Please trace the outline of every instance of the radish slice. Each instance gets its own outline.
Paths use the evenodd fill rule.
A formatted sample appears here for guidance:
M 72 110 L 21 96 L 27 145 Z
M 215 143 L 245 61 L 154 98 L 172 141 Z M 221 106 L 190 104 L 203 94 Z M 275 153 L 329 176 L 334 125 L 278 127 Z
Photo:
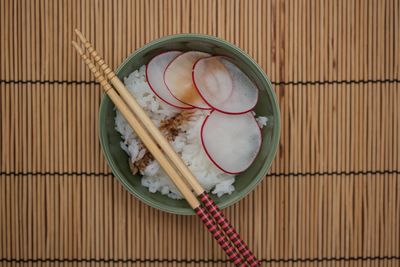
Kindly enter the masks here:
M 195 51 L 191 51 L 180 55 L 173 60 L 166 69 L 164 75 L 164 80 L 167 87 L 175 98 L 184 103 L 198 108 L 204 109 L 208 109 L 210 108 L 203 100 L 194 86 L 192 79 L 192 68 L 196 61 L 202 58 L 210 56 L 211 55 L 206 53 Z
M 183 103 L 176 99 L 170 92 L 164 82 L 163 77 L 165 70 L 172 60 L 182 53 L 178 51 L 170 51 L 168 52 L 162 53 L 156 56 L 147 64 L 146 69 L 146 77 L 150 87 L 155 94 L 162 100 L 168 104 L 175 107 L 183 109 L 189 109 L 194 107 Z
M 193 68 L 193 81 L 196 87 L 200 94 L 207 103 L 211 106 L 216 106 L 222 103 L 230 97 L 232 92 L 232 80 L 230 75 L 226 67 L 220 61 L 219 57 L 211 57 L 207 58 L 204 58 L 197 61 Z
M 224 113 L 233 114 L 240 114 L 245 113 L 253 109 L 258 100 L 258 90 L 255 84 L 251 81 L 247 75 L 242 72 L 239 68 L 226 57 L 219 56 L 217 57 L 212 57 L 199 60 L 194 67 L 193 74 L 194 72 L 193 78 L 196 88 L 207 104 L 209 104 L 212 108 Z M 205 65 L 215 64 L 215 60 L 219 60 L 222 65 L 224 65 L 232 80 L 232 91 L 229 97 L 223 101 L 222 100 L 226 94 L 229 83 L 226 78 L 218 77 L 219 83 L 214 82 L 215 85 L 221 87 L 218 89 L 214 89 L 214 91 L 219 91 L 224 92 L 223 96 L 217 97 L 209 93 L 210 89 L 209 83 L 205 82 L 206 80 L 212 78 L 206 78 L 206 76 L 215 76 L 214 72 L 205 69 Z M 219 76 L 225 75 L 221 70 Z M 206 63 L 202 63 L 203 60 Z M 219 66 L 218 69 L 222 69 Z
M 260 149 L 262 140 L 260 129 L 252 113 L 250 112 L 238 115 L 228 115 L 214 110 L 205 120 L 202 126 L 201 133 L 201 140 L 206 153 L 212 162 L 219 168 L 226 173 L 235 174 L 242 172 L 249 167 L 256 157 Z

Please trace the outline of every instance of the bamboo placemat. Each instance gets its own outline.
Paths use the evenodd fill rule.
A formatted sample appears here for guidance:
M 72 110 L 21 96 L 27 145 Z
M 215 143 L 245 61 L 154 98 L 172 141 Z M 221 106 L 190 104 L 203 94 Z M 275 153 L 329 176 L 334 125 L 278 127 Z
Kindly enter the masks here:
M 150 41 L 169 34 L 187 32 L 204 33 L 222 37 L 244 49 L 261 65 L 274 83 L 281 110 L 282 134 L 278 153 L 268 176 L 249 196 L 226 211 L 228 217 L 266 265 L 275 266 L 400 266 L 400 107 L 400 2 L 396 0 L 334 1 L 293 0 L 289 1 L 200 0 L 138 0 L 93 0 L 89 1 L 1 0 L 0 8 L 0 266 L 126 266 L 227 266 L 227 259 L 196 218 L 170 215 L 145 206 L 125 191 L 113 177 L 103 157 L 98 139 L 98 110 L 101 97 L 99 88 L 70 45 L 74 29 L 79 28 L 95 44 L 96 48 L 114 68 L 133 51 Z

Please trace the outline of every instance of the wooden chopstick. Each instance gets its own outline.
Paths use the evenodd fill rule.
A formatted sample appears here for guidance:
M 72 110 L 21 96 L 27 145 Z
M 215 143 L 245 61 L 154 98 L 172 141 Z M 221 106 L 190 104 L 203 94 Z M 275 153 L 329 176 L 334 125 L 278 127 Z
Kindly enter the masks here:
M 237 248 L 246 260 L 251 266 L 259 266 L 260 263 L 244 241 L 240 237 L 235 229 L 226 218 L 219 208 L 208 194 L 203 188 L 195 177 L 162 134 L 129 92 L 121 81 L 95 50 L 91 44 L 83 35 L 79 30 L 75 29 L 75 32 L 95 62 L 103 71 L 106 76 L 114 86 L 127 104 L 137 116 L 162 149 L 182 174 L 206 208 Z
M 203 222 L 209 231 L 214 237 L 233 263 L 237 266 L 246 266 L 243 261 L 240 255 L 226 238 L 221 230 L 198 200 L 191 190 L 186 184 L 179 174 L 171 164 L 149 134 L 136 117 L 131 111 L 127 104 L 123 100 L 97 68 L 90 58 L 87 57 L 84 52 L 77 43 L 73 42 L 72 43 L 74 47 L 80 55 L 85 63 L 87 65 L 103 88 L 105 92 L 110 98 L 117 108 L 125 118 L 129 124 L 135 131 L 138 136 L 147 148 L 174 183 L 178 189 Z
M 203 188 L 183 161 L 176 153 L 170 144 L 158 129 L 133 97 L 128 91 L 120 80 L 95 50 L 91 44 L 83 35 L 79 30 L 75 29 L 75 32 L 95 62 L 102 70 L 124 100 L 136 115 L 167 155 L 182 174 L 206 208 L 237 248 L 246 260 L 251 266 L 259 266 L 260 263 L 244 241 L 240 237 L 235 229 L 226 218 L 219 208 L 208 194 Z

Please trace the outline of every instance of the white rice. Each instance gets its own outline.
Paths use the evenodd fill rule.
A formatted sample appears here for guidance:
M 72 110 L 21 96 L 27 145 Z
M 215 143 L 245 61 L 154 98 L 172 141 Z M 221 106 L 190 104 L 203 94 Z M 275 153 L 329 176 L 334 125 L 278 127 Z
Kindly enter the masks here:
M 224 194 L 231 194 L 234 190 L 235 175 L 226 174 L 216 167 L 208 158 L 203 149 L 201 144 L 200 133 L 201 126 L 209 111 L 196 110 L 189 120 L 179 126 L 180 132 L 171 143 L 175 150 L 182 158 L 189 168 L 198 179 L 201 184 L 207 191 L 211 191 L 220 197 Z M 165 103 L 156 96 L 150 88 L 146 80 L 145 73 L 145 65 L 138 70 L 133 72 L 123 81 L 131 93 L 153 121 L 158 127 L 162 120 L 170 119 L 182 111 Z M 139 172 L 142 174 L 141 182 L 143 186 L 147 187 L 150 192 L 154 193 L 159 192 L 172 198 L 177 199 L 183 198 L 170 179 L 164 172 L 157 162 L 153 160 L 144 170 Z M 147 151 L 141 144 L 141 142 L 135 133 L 130 127 L 117 109 L 115 120 L 115 128 L 122 136 L 121 148 L 128 154 L 132 163 L 136 162 L 143 158 Z M 261 128 L 267 124 L 267 117 L 258 117 L 257 121 Z

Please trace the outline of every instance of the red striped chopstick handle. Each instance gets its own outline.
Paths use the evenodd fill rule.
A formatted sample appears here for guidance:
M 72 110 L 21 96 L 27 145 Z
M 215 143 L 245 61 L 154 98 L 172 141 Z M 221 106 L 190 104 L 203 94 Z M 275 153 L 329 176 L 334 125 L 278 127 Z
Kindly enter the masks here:
M 225 217 L 219 208 L 215 203 L 210 197 L 207 192 L 203 192 L 199 197 L 201 202 L 203 203 L 207 211 L 212 215 L 214 219 L 226 234 L 229 238 L 232 243 L 234 244 L 241 254 L 246 260 L 251 267 L 260 266 L 261 264 L 252 252 L 248 247 L 246 243 L 241 239 L 239 235 L 234 228 L 230 223 Z
M 226 238 L 224 234 L 219 228 L 218 226 L 210 216 L 204 207 L 200 206 L 195 209 L 194 209 L 196 213 L 200 218 L 203 222 L 205 226 L 217 241 L 229 258 L 235 265 L 236 266 L 245 267 L 246 265 L 240 255 L 232 245 Z

